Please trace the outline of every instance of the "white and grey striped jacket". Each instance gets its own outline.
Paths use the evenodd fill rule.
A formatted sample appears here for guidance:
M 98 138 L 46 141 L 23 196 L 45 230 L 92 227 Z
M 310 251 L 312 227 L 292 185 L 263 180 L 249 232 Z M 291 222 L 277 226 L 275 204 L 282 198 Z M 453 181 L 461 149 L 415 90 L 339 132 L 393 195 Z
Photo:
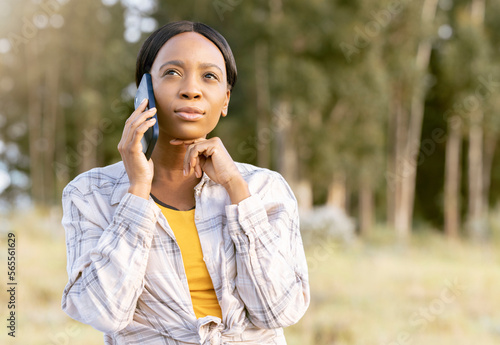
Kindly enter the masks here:
M 259 344 L 286 344 L 282 328 L 296 323 L 304 314 L 309 304 L 310 295 L 306 260 L 300 234 L 297 204 L 291 189 L 279 173 L 246 164 L 236 163 L 248 185 L 252 196 L 233 206 L 225 189 L 205 175 L 195 189 L 195 220 L 206 265 L 214 286 L 223 315 L 222 320 L 214 316 L 197 319 L 194 313 L 185 272 L 179 247 L 167 221 L 151 197 L 149 201 L 128 193 L 129 179 L 121 162 L 106 167 L 93 169 L 76 177 L 63 191 L 63 224 L 66 233 L 68 282 L 63 293 L 62 308 L 71 317 L 104 332 L 104 344 L 156 344 Z

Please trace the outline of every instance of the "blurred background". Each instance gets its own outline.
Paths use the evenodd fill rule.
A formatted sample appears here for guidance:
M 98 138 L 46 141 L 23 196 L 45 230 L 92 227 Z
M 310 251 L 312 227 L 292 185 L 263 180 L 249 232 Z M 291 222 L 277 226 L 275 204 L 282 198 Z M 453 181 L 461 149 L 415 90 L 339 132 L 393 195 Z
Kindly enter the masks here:
M 167 22 L 184 19 L 204 22 L 224 34 L 232 49 L 238 66 L 238 81 L 232 94 L 229 112 L 211 135 L 220 137 L 234 159 L 279 171 L 290 183 L 298 199 L 301 212 L 301 228 L 309 264 L 312 296 L 310 310 L 298 324 L 286 329 L 288 344 L 375 344 L 380 345 L 435 344 L 500 344 L 499 250 L 500 212 L 500 154 L 497 149 L 500 129 L 500 2 L 492 0 L 254 0 L 142 0 L 0 0 L 0 225 L 2 270 L 1 319 L 7 319 L 7 233 L 16 233 L 17 318 L 18 324 L 16 339 L 7 336 L 5 328 L 0 335 L 1 344 L 103 344 L 101 333 L 71 320 L 60 310 L 60 300 L 67 277 L 64 230 L 60 224 L 62 188 L 79 173 L 121 160 L 117 148 L 124 122 L 133 110 L 135 59 L 142 43 L 150 33 Z

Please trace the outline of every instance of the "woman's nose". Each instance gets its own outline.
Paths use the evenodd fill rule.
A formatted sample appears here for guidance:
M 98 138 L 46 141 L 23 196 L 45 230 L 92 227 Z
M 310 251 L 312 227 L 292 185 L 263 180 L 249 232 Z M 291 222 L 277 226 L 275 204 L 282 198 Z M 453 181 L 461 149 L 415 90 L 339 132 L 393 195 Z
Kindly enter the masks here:
M 192 77 L 185 79 L 185 80 L 181 89 L 180 96 L 185 99 L 196 99 L 201 98 L 202 93 L 201 92 L 200 87 L 196 80 L 193 79 L 196 79 Z

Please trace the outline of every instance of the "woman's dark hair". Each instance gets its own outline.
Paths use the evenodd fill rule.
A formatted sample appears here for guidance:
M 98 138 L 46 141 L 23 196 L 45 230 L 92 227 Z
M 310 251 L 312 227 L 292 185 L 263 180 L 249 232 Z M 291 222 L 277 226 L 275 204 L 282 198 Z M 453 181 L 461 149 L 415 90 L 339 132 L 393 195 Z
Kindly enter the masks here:
M 158 29 L 149 36 L 143 44 L 138 54 L 136 64 L 136 73 L 135 77 L 137 86 L 138 86 L 144 73 L 149 73 L 153 63 L 161 47 L 172 37 L 185 32 L 194 32 L 202 35 L 215 44 L 221 52 L 224 58 L 226 68 L 227 80 L 230 91 L 234 86 L 237 79 L 237 72 L 235 60 L 231 50 L 226 40 L 222 35 L 212 28 L 202 23 L 187 21 L 178 21 L 169 23 Z

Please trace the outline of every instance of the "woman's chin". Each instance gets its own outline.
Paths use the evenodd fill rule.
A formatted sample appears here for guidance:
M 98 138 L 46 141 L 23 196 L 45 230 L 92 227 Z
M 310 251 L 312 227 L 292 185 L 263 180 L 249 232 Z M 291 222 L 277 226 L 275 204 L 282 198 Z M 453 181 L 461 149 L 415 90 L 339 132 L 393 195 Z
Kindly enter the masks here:
M 202 138 L 206 138 L 206 137 L 208 133 L 203 132 L 179 131 L 180 132 L 170 133 L 169 137 L 170 136 L 176 139 L 183 140 L 193 140 Z
M 168 136 L 171 137 L 182 140 L 191 140 L 203 138 L 206 138 L 209 133 L 216 127 L 214 126 L 204 126 L 201 128 L 203 126 L 180 126 L 167 132 Z

